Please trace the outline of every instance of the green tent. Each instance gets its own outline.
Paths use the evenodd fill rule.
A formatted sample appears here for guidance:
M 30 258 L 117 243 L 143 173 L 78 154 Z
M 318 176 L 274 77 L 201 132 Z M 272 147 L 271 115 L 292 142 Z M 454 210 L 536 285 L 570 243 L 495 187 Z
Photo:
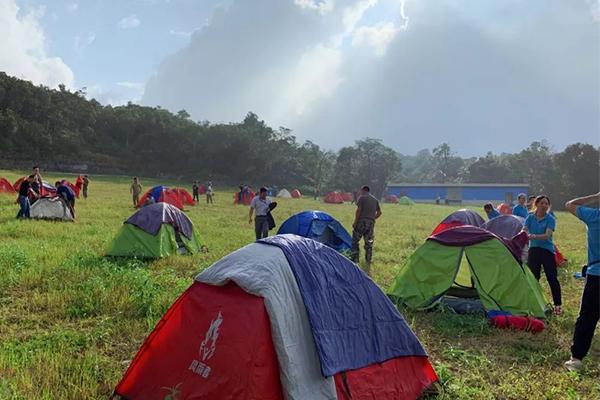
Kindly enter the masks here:
M 414 205 L 415 203 L 412 199 L 406 196 L 403 196 L 398 199 L 398 203 L 401 205 Z
M 113 241 L 107 253 L 110 256 L 117 256 L 147 258 L 159 258 L 166 257 L 176 254 L 192 254 L 200 250 L 200 244 L 192 223 L 183 212 L 167 203 L 157 203 L 144 207 L 127 220 Z
M 525 315 L 544 318 L 548 303 L 542 293 L 541 287 L 527 266 L 518 261 L 519 256 L 515 256 L 520 249 L 513 247 L 513 251 L 499 238 L 491 233 L 473 226 L 464 226 L 445 231 L 429 238 L 422 246 L 417 249 L 401 269 L 395 281 L 388 292 L 391 298 L 414 308 L 427 308 L 433 306 L 445 295 L 461 297 L 479 297 L 486 311 L 495 310 L 509 312 L 515 315 Z

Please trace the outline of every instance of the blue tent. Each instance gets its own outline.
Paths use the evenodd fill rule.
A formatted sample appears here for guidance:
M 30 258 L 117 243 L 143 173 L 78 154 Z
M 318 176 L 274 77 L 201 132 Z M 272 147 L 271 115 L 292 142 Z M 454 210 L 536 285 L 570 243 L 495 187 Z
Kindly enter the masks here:
M 340 223 L 327 213 L 320 211 L 304 211 L 289 217 L 280 227 L 278 234 L 294 234 L 312 239 L 322 243 L 340 252 L 351 249 L 352 240 L 350 235 Z

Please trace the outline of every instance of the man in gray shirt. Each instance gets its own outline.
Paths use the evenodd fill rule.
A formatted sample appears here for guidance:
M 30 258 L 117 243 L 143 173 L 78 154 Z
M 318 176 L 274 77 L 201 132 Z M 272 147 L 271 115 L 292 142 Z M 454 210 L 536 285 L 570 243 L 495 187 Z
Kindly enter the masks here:
M 259 191 L 259 195 L 254 197 L 251 202 L 249 212 L 249 223 L 252 223 L 252 219 L 253 211 L 255 214 L 255 228 L 256 240 L 268 237 L 269 228 L 267 214 L 270 211 L 269 206 L 271 204 L 271 200 L 267 198 L 267 188 L 261 187 Z
M 382 215 L 379 202 L 374 196 L 370 194 L 370 188 L 364 185 L 359 192 L 359 196 L 356 202 L 357 208 L 353 225 L 351 260 L 358 263 L 359 257 L 359 242 L 364 236 L 364 243 L 365 255 L 367 266 L 367 274 L 370 274 L 370 266 L 372 259 L 372 252 L 374 240 L 374 228 L 376 219 Z

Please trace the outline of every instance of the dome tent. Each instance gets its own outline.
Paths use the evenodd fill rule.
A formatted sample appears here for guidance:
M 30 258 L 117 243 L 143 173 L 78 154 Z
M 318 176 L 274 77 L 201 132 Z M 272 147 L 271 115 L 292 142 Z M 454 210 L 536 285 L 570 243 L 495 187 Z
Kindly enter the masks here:
M 278 192 L 276 197 L 283 198 L 292 198 L 292 196 L 290 192 L 288 190 L 284 188 L 285 189 L 282 189 Z
M 200 251 L 200 245 L 191 220 L 181 211 L 168 203 L 160 202 L 143 207 L 139 210 L 126 221 L 112 243 L 107 253 L 110 256 L 136 257 L 143 258 L 159 258 L 177 254 L 192 254 Z
M 527 266 L 521 264 L 521 252 L 528 238 L 522 233 L 509 242 L 483 229 L 472 226 L 460 226 L 445 230 L 429 237 L 424 244 L 417 249 L 402 267 L 388 293 L 394 299 L 415 308 L 427 308 L 433 306 L 447 293 L 459 297 L 478 297 L 486 310 L 507 312 L 516 315 L 531 315 L 543 319 L 547 310 L 547 302 L 542 293 L 540 285 Z
M 301 192 L 297 189 L 295 189 L 291 192 L 291 196 L 296 199 L 298 199 L 302 197 L 302 196 Z
M 344 200 L 342 196 L 339 192 L 330 192 L 326 194 L 326 196 L 322 200 L 326 203 L 336 204 L 340 204 L 344 203 Z
M 9 181 L 2 177 L 0 177 L 0 193 L 12 194 L 16 193 L 16 191 L 13 186 Z
M 170 204 L 183 211 L 184 205 L 178 192 L 171 189 L 166 186 L 156 186 L 150 189 L 142 195 L 138 202 L 137 207 L 143 207 L 145 204 L 147 198 L 151 196 L 156 204 L 162 202 Z
M 388 203 L 395 204 L 397 204 L 399 201 L 398 197 L 395 195 L 389 195 L 385 197 L 385 201 Z
M 278 235 L 249 245 L 225 257 L 198 275 L 192 285 L 169 309 L 142 346 L 115 390 L 115 394 L 128 399 L 160 399 L 176 390 L 180 398 L 210 399 L 239 398 L 243 392 L 245 400 L 309 399 L 313 400 L 363 398 L 392 399 L 415 399 L 438 379 L 420 343 L 397 310 L 375 284 L 354 264 L 332 249 L 312 240 L 293 235 Z
M 279 228 L 278 234 L 294 234 L 312 239 L 324 244 L 340 252 L 351 250 L 352 239 L 350 235 L 342 225 L 330 215 L 324 212 L 311 210 L 312 211 L 304 211 L 294 215 L 287 219 Z
M 412 199 L 406 196 L 403 196 L 398 199 L 398 203 L 401 205 L 414 205 L 415 203 Z
M 471 210 L 466 209 L 462 209 L 452 213 L 439 223 L 433 231 L 432 235 L 439 233 L 443 231 L 454 227 L 466 225 L 470 225 L 480 227 L 485 223 L 484 219 L 477 213 Z
M 62 198 L 57 197 L 49 198 L 44 197 L 39 199 L 31 205 L 30 214 L 31 218 L 38 219 L 58 220 L 65 221 L 74 221 L 73 215 L 69 207 Z

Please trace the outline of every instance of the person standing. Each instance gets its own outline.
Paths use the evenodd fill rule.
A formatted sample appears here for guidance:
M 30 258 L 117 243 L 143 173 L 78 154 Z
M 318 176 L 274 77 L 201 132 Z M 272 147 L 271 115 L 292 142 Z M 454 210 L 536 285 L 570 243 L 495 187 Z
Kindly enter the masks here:
M 351 259 L 355 262 L 359 262 L 359 244 L 361 239 L 364 238 L 365 257 L 367 266 L 367 274 L 370 274 L 370 265 L 372 261 L 372 253 L 374 241 L 374 232 L 375 222 L 382 214 L 378 200 L 374 196 L 370 194 L 370 188 L 365 185 L 360 190 L 356 203 L 357 207 L 353 224 Z
M 193 184 L 192 188 L 193 194 L 193 201 L 199 203 L 199 188 L 198 181 L 194 181 Z
M 542 266 L 551 290 L 554 306 L 554 313 L 559 316 L 562 312 L 561 287 L 557 277 L 557 267 L 555 259 L 555 249 L 552 238 L 553 234 L 556 229 L 556 219 L 548 213 L 550 206 L 550 201 L 548 197 L 544 195 L 540 195 L 535 198 L 534 203 L 533 212 L 526 217 L 523 230 L 528 234 L 529 242 L 528 265 L 536 279 L 540 279 Z
M 207 204 L 213 204 L 213 194 L 214 196 L 213 189 L 213 185 L 211 181 L 208 181 L 206 185 L 206 200 Z
M 40 173 L 40 169 L 38 165 L 34 165 L 32 168 L 32 174 L 34 178 L 33 182 L 31 182 L 31 188 L 36 195 L 35 197 L 39 197 L 42 195 L 43 181 Z
M 518 196 L 517 201 L 518 199 L 518 204 L 514 206 L 512 210 L 512 214 L 526 219 L 529 213 L 526 204 L 527 199 L 525 194 L 521 192 Z
M 569 371 L 579 371 L 582 366 L 582 361 L 589 351 L 595 330 L 600 317 L 600 210 L 596 207 L 585 207 L 586 204 L 600 201 L 600 192 L 593 195 L 578 198 L 568 201 L 565 205 L 566 209 L 587 225 L 587 241 L 588 253 L 587 268 L 585 272 L 585 284 L 581 300 L 579 315 L 576 321 L 571 349 L 571 358 L 563 364 Z
M 82 191 L 84 200 L 85 199 L 87 199 L 88 195 L 88 186 L 90 181 L 88 175 L 86 175 L 88 174 L 84 175 L 83 180 Z
M 18 198 L 17 196 L 16 203 L 20 205 L 20 209 L 16 217 L 17 218 L 30 218 L 30 207 L 29 194 L 37 196 L 37 195 L 32 188 L 32 185 L 35 180 L 35 175 L 32 174 L 27 177 L 27 179 L 23 180 L 19 188 Z
M 138 206 L 137 205 L 139 201 L 139 196 L 141 195 L 142 191 L 142 186 L 139 182 L 138 177 L 133 177 L 133 181 L 131 186 L 130 188 L 130 192 L 132 196 L 132 199 L 134 208 Z
M 269 205 L 271 204 L 271 200 L 267 198 L 267 190 L 265 187 L 261 187 L 259 191 L 259 195 L 254 197 L 250 203 L 249 216 L 249 223 L 252 223 L 253 212 L 256 214 L 254 219 L 256 240 L 268 237 L 269 227 L 267 214 L 270 210 Z

